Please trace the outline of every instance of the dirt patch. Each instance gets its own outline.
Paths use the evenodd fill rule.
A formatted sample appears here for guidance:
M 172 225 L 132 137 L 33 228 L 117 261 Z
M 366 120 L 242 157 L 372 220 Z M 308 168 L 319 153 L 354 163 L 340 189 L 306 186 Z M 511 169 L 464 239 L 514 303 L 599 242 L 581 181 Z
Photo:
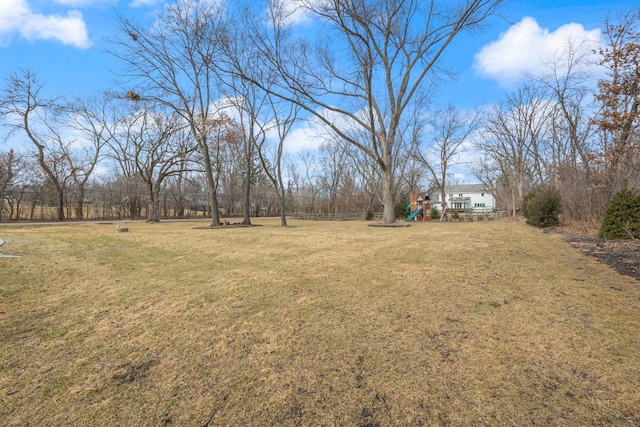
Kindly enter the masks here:
M 545 232 L 562 234 L 564 240 L 568 243 L 575 249 L 613 268 L 621 274 L 631 276 L 640 282 L 640 240 L 607 240 L 596 236 L 594 232 L 587 232 L 569 229 L 549 228 Z
M 149 371 L 150 367 L 156 364 L 156 360 L 151 360 L 139 364 L 133 365 L 129 363 L 122 365 L 116 374 L 113 375 L 113 379 L 120 385 L 133 382 L 145 378 L 149 375 Z

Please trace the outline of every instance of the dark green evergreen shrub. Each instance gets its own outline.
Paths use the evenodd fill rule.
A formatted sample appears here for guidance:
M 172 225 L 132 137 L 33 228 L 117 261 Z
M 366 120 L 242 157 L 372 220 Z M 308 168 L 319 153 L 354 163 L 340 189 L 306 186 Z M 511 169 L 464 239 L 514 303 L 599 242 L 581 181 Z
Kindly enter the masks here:
M 432 207 L 431 210 L 430 215 L 431 219 L 439 219 L 440 217 L 440 213 L 436 207 Z
M 407 207 L 410 203 L 410 199 L 408 194 L 401 194 L 398 199 L 395 206 L 395 216 L 399 219 L 403 219 L 407 217 L 410 212 L 410 207 L 408 210 Z
M 526 195 L 523 200 L 523 212 L 528 224 L 541 228 L 559 225 L 559 216 L 562 210 L 562 203 L 559 191 L 552 186 L 538 186 Z
M 367 221 L 371 221 L 373 219 L 374 215 L 372 210 L 370 209 L 366 211 L 365 220 Z
M 600 237 L 608 239 L 627 239 L 640 238 L 640 192 L 629 188 L 626 180 L 622 189 L 615 194 L 605 208 L 605 214 L 599 232 Z

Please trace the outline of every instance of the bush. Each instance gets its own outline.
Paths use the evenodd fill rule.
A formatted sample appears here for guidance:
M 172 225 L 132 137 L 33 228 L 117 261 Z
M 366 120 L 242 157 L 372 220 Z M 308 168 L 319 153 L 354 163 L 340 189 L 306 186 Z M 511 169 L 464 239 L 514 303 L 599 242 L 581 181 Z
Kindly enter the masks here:
M 605 214 L 599 232 L 600 237 L 607 239 L 627 239 L 640 238 L 640 192 L 628 188 L 628 183 L 625 181 L 622 189 L 615 194 L 605 208 Z
M 438 219 L 440 218 L 440 214 L 437 208 L 432 206 L 430 214 L 431 219 Z
M 559 216 L 562 210 L 562 203 L 559 191 L 555 188 L 550 186 L 539 186 L 527 194 L 523 200 L 523 212 L 528 224 L 541 228 L 559 225 Z
M 395 206 L 395 216 L 399 219 L 403 219 L 407 217 L 411 210 L 408 211 L 406 206 L 410 204 L 410 199 L 408 194 L 401 194 Z
M 372 210 L 370 209 L 366 211 L 365 220 L 367 221 L 371 221 L 373 219 L 374 215 Z

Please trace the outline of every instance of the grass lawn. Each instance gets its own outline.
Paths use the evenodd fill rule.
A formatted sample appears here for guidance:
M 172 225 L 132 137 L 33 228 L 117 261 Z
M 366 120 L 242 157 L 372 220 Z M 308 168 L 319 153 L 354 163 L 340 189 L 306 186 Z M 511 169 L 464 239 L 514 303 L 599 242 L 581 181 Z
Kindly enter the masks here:
M 572 250 L 559 236 L 546 234 L 520 223 L 424 223 L 401 228 L 372 228 L 364 222 L 319 222 L 291 221 L 292 228 L 277 227 L 278 221 L 262 220 L 258 228 L 198 229 L 208 222 L 129 223 L 129 233 L 116 233 L 115 224 L 92 224 L 0 227 L 0 237 L 6 241 L 0 252 L 21 257 L 0 259 L 0 424 L 11 426 L 164 426 L 409 426 L 640 425 L 640 283 Z

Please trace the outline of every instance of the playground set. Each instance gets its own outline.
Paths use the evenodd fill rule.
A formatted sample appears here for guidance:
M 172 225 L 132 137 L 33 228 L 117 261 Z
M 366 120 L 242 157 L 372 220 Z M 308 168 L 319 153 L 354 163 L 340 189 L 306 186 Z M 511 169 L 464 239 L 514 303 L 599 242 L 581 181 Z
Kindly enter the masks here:
M 449 221 L 456 218 L 460 221 L 473 221 L 473 214 L 476 214 L 476 218 L 479 222 L 486 218 L 489 221 L 500 218 L 500 210 L 493 208 L 482 208 L 449 209 L 446 202 L 438 211 L 440 221 Z M 413 193 L 410 196 L 410 203 L 407 207 L 407 216 L 404 221 L 427 221 L 432 220 L 431 214 L 432 208 L 442 204 L 437 201 L 432 201 L 427 194 Z
M 405 219 L 405 221 L 409 221 L 416 220 L 418 221 L 431 220 L 431 211 L 432 205 L 429 196 L 425 194 L 424 196 L 418 193 L 412 193 L 410 196 L 410 204 L 406 207 L 409 214 Z

